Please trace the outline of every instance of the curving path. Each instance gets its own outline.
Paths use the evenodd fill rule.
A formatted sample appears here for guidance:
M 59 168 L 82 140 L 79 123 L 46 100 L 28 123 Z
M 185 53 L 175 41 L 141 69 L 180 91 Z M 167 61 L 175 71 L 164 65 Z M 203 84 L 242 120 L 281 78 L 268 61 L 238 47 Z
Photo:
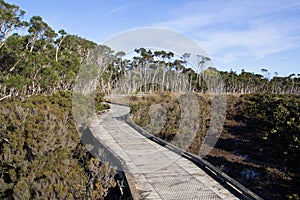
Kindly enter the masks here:
M 152 199 L 157 200 L 161 199 L 176 200 L 180 199 L 184 200 L 197 199 L 239 199 L 211 177 L 205 172 L 190 161 L 165 148 L 143 136 L 125 122 L 125 116 L 129 111 L 129 107 L 111 104 L 111 110 L 99 116 L 90 123 L 90 128 L 95 137 L 116 156 L 122 161 L 125 173 L 130 176 L 129 186 L 137 199 Z

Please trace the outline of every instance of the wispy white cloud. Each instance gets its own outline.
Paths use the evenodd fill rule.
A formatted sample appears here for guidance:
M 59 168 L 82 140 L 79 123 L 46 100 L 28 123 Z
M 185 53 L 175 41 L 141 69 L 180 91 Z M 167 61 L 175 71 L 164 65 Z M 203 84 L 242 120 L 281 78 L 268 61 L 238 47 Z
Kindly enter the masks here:
M 171 28 L 188 34 L 197 39 L 200 45 L 212 56 L 217 55 L 219 59 L 223 59 L 227 61 L 234 60 L 241 56 L 249 55 L 259 59 L 271 54 L 288 50 L 293 48 L 300 47 L 300 28 L 299 24 L 300 18 L 300 1 L 262 1 L 258 0 L 248 1 L 239 1 L 233 0 L 231 1 L 195 1 L 187 4 L 182 7 L 173 9 L 170 20 L 164 21 L 155 25 Z
M 136 2 L 134 3 L 129 3 L 123 4 L 119 6 L 113 8 L 106 13 L 105 16 L 106 17 L 110 16 L 118 12 L 129 9 L 129 8 L 134 6 L 138 4 Z

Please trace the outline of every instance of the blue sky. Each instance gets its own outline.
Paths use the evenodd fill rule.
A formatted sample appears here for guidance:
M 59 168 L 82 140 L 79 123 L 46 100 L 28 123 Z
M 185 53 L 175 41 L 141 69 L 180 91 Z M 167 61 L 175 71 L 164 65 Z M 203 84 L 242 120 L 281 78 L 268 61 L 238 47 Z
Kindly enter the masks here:
M 300 1 L 278 0 L 269 1 L 257 0 L 189 0 L 174 0 L 170 1 L 164 0 L 117 1 L 91 0 L 84 1 L 80 0 L 7 0 L 7 2 L 19 5 L 26 13 L 26 20 L 35 15 L 40 15 L 54 30 L 64 29 L 70 34 L 75 34 L 100 44 L 104 41 L 119 33 L 136 28 L 151 27 L 160 27 L 175 30 L 195 40 L 210 56 L 218 69 L 227 71 L 231 69 L 239 73 L 243 69 L 252 72 L 259 73 L 262 68 L 267 68 L 272 76 L 277 71 L 281 77 L 293 73 L 300 74 Z

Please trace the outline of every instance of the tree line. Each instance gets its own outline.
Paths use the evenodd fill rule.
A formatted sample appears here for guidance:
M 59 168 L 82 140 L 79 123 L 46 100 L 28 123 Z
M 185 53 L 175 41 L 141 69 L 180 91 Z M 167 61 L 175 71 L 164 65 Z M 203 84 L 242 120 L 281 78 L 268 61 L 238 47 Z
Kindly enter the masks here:
M 71 35 L 67 33 L 62 29 L 56 32 L 39 16 L 32 16 L 29 21 L 22 21 L 26 11 L 21 10 L 17 5 L 13 5 L 1 0 L 0 3 L 0 68 L 0 100 L 10 97 L 24 97 L 39 94 L 52 94 L 58 91 L 64 91 L 71 90 L 79 68 L 87 57 L 89 52 L 97 45 L 93 42 L 75 35 Z M 111 51 L 109 48 L 103 45 L 98 45 L 105 50 Z M 24 30 L 26 34 L 18 34 Z
M 286 77 L 275 76 L 268 80 L 268 69 L 261 69 L 264 75 L 251 73 L 244 70 L 239 74 L 233 71 L 219 71 L 208 64 L 211 59 L 202 55 L 198 55 L 198 64 L 192 68 L 189 64 L 190 53 L 185 53 L 179 57 L 172 52 L 167 52 L 163 50 L 155 51 L 141 47 L 135 49 L 136 55 L 131 59 L 124 58 L 125 52 L 115 52 L 107 46 L 101 45 L 75 35 L 71 35 L 62 29 L 56 32 L 39 16 L 32 16 L 28 22 L 23 20 L 25 12 L 16 5 L 9 4 L 1 0 L 0 5 L 1 20 L 0 27 L 0 61 L 1 65 L 0 78 L 0 100 L 13 96 L 23 97 L 38 94 L 52 94 L 61 90 L 66 91 L 72 89 L 79 68 L 85 61 L 95 47 L 102 48 L 101 53 L 110 60 L 106 65 L 99 81 L 99 87 L 105 93 L 113 89 L 119 90 L 123 93 L 158 91 L 171 91 L 178 92 L 183 91 L 237 93 L 255 93 L 259 92 L 276 93 L 299 93 L 300 74 L 292 74 Z M 215 87 L 210 88 L 211 83 Z M 21 35 L 22 30 L 26 33 Z
M 171 91 L 175 92 L 186 91 L 190 91 L 204 93 L 236 93 L 240 94 L 257 93 L 290 94 L 300 94 L 300 74 L 291 74 L 288 76 L 282 77 L 275 75 L 271 80 L 267 69 L 261 69 L 264 75 L 248 72 L 242 69 L 241 74 L 231 70 L 230 72 L 224 71 L 220 71 L 213 67 L 211 67 L 209 62 L 211 59 L 202 55 L 198 55 L 199 60 L 196 67 L 192 68 L 189 64 L 189 58 L 190 54 L 186 53 L 179 57 L 175 56 L 173 52 L 159 51 L 152 51 L 141 47 L 134 50 L 138 55 L 134 56 L 132 60 L 124 59 L 119 58 L 114 67 L 109 69 L 113 78 L 112 85 L 116 88 L 120 89 L 123 93 L 138 92 L 144 92 Z

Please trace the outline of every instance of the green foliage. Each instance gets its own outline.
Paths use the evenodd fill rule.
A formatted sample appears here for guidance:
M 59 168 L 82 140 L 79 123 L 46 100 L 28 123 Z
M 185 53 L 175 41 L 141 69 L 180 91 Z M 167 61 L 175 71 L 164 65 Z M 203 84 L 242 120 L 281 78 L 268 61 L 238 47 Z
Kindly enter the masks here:
M 110 109 L 110 108 L 109 104 L 98 104 L 96 107 L 96 112 L 99 112 L 105 110 Z
M 0 76 L 0 98 L 8 95 L 13 97 L 22 96 L 20 97 L 38 94 L 51 94 L 61 90 L 71 90 L 75 80 L 77 72 L 86 59 L 88 54 L 96 45 L 95 43 L 74 35 L 69 35 L 63 30 L 59 31 L 60 36 L 39 16 L 34 16 L 30 18 L 29 22 L 23 22 L 20 18 L 24 15 L 24 11 L 20 10 L 18 6 L 9 4 L 1 0 L 0 3 L 0 26 L 1 30 L 0 35 L 0 61 L 1 65 Z M 103 50 L 100 52 L 104 54 L 108 57 L 112 56 L 112 52 L 108 47 L 99 45 L 99 49 Z M 16 31 L 24 25 L 28 26 L 28 34 L 20 36 Z M 98 74 L 90 71 L 93 74 Z
M 25 13 L 25 12 L 15 5 L 4 2 L 6 1 L 0 0 L 0 22 L 1 20 L 0 27 L 0 48 L 3 46 L 9 34 L 17 28 L 24 26 L 26 23 L 22 21 L 21 20 L 21 19 Z
M 191 130 L 179 130 L 185 133 L 179 133 L 180 137 L 178 135 L 179 127 L 181 122 L 189 124 L 195 124 L 194 120 L 188 116 L 184 116 L 181 109 L 186 109 L 181 107 L 179 101 L 183 104 L 188 103 L 189 96 L 185 97 L 184 95 L 177 97 L 171 93 L 165 92 L 167 93 L 162 93 L 149 95 L 141 97 L 132 96 L 130 100 L 130 111 L 132 120 L 137 124 L 143 127 L 148 131 L 165 140 L 173 143 L 183 148 L 189 146 L 186 146 L 184 137 L 189 137 L 190 132 L 194 132 Z M 207 124 L 209 121 L 211 113 L 211 108 L 209 98 L 209 96 L 199 95 L 198 100 L 200 112 L 200 118 L 198 126 L 198 130 L 192 143 L 189 150 L 195 154 L 199 154 L 200 147 L 203 140 L 207 132 Z M 151 117 L 158 117 L 154 119 L 152 118 L 150 119 L 149 113 L 151 106 L 156 104 L 160 105 L 163 110 L 159 112 L 165 112 L 166 120 L 165 124 L 156 124 L 159 123 L 164 123 L 160 118 L 163 113 L 158 113 Z M 194 111 L 189 111 L 184 114 L 190 114 Z M 156 129 L 161 126 L 163 127 L 160 131 Z M 176 141 L 173 140 L 177 133 Z M 155 123 L 151 124 L 152 119 Z M 186 120 L 182 120 L 183 117 Z M 185 124 L 181 124 L 183 126 Z
M 244 95 L 242 96 L 238 106 L 238 113 L 243 116 L 244 120 L 246 120 L 248 125 L 264 133 L 264 137 L 262 138 L 265 144 L 265 149 L 273 159 L 278 159 L 295 169 L 300 169 L 300 139 L 300 95 L 289 95 L 285 94 L 281 95 L 269 94 L 257 94 L 255 95 Z
M 105 103 L 104 102 L 104 95 L 100 89 L 98 88 L 95 93 L 95 109 L 96 113 L 100 112 L 104 110 L 110 109 L 110 108 L 109 104 Z
M 114 178 L 115 171 L 108 167 L 108 165 L 101 163 L 98 159 L 92 158 L 82 145 L 71 116 L 71 100 L 72 94 L 69 92 L 60 92 L 50 96 L 39 95 L 19 101 L 7 102 L 0 105 L 0 155 L 1 159 L 0 166 L 1 171 L 0 184 L 0 199 L 7 199 L 79 199 L 88 198 L 95 199 L 104 198 L 110 188 L 115 186 Z

